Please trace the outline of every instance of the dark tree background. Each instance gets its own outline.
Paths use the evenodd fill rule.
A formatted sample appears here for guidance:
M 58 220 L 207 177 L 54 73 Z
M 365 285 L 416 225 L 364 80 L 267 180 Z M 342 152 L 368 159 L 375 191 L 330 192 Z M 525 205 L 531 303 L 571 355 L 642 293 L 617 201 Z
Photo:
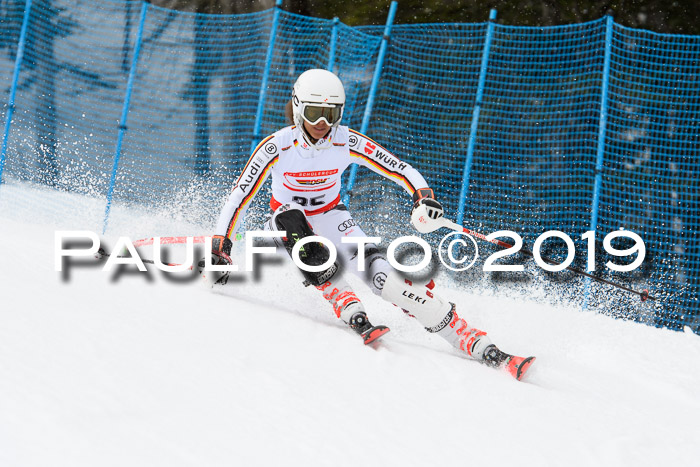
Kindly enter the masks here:
M 478 2 L 471 0 L 400 0 L 395 23 L 485 22 L 488 18 L 490 8 L 498 9 L 498 23 L 517 26 L 546 26 L 578 23 L 597 19 L 610 13 L 617 23 L 630 27 L 646 29 L 661 33 L 688 34 L 700 34 L 700 1 L 696 0 L 518 0 L 489 0 Z M 350 2 L 346 0 L 284 0 L 283 10 L 310 16 L 325 18 L 339 17 L 342 22 L 351 26 L 384 24 L 391 0 L 357 0 Z M 152 0 L 152 3 L 169 8 L 206 13 L 228 14 L 253 12 L 272 7 L 275 0 Z

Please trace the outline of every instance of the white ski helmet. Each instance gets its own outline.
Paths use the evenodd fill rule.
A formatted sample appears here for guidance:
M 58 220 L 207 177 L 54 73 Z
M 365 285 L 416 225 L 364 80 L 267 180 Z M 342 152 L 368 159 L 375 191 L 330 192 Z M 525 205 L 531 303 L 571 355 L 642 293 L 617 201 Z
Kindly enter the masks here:
M 321 69 L 312 69 L 306 71 L 299 76 L 293 87 L 292 99 L 294 124 L 300 129 L 310 145 L 318 149 L 323 149 L 331 145 L 329 138 L 312 143 L 312 139 L 304 127 L 304 120 L 313 125 L 323 120 L 332 127 L 331 131 L 337 128 L 342 118 L 345 101 L 345 93 L 343 85 L 339 78 L 332 72 Z

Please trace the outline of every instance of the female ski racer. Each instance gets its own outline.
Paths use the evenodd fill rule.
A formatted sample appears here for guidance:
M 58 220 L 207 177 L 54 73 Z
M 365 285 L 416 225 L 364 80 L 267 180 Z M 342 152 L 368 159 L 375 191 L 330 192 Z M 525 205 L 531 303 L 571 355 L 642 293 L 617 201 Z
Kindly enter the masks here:
M 342 269 L 350 269 L 360 277 L 375 294 L 396 305 L 419 321 L 428 332 L 437 334 L 470 357 L 490 366 L 505 368 L 519 380 L 534 359 L 511 356 L 499 350 L 484 332 L 472 327 L 457 314 L 456 306 L 441 297 L 434 289 L 435 283 L 418 284 L 406 279 L 393 269 L 373 243 L 364 246 L 364 259 L 360 253 L 363 245 L 355 242 L 367 237 L 340 199 L 341 174 L 354 162 L 400 185 L 413 197 L 411 221 L 421 233 L 433 232 L 442 226 L 443 209 L 421 174 L 414 168 L 365 135 L 340 124 L 345 102 L 344 86 L 336 75 L 326 70 L 312 69 L 301 74 L 293 87 L 291 106 L 294 125 L 286 127 L 263 139 L 254 150 L 221 212 L 212 241 L 212 262 L 219 265 L 230 264 L 231 239 L 240 226 L 247 208 L 267 178 L 272 174 L 271 218 L 265 224 L 265 230 L 286 232 L 285 237 L 274 239 L 279 247 L 284 246 L 291 255 L 295 243 L 308 236 L 318 235 L 333 242 L 341 260 L 318 272 L 302 271 L 306 281 L 317 288 L 332 306 L 335 314 L 369 343 L 387 331 L 385 326 L 372 326 L 361 301 L 343 277 Z M 322 243 L 314 242 L 303 245 L 301 259 L 307 265 L 317 266 L 328 263 L 330 252 Z M 344 237 L 354 239 L 355 243 L 340 242 Z M 357 264 L 363 260 L 365 268 L 361 272 Z

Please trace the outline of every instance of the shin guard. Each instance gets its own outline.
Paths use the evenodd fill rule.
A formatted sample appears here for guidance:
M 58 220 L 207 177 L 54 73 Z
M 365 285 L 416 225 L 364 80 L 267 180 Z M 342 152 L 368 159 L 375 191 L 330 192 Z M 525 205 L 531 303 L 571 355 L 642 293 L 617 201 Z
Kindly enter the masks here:
M 469 326 L 466 321 L 458 316 L 455 305 L 433 292 L 434 284 L 432 280 L 425 286 L 414 285 L 411 280 L 401 278 L 397 273 L 392 273 L 388 278 L 382 292 L 382 298 L 391 302 L 403 309 L 418 320 L 425 327 L 427 331 L 438 335 L 445 339 L 453 346 L 461 350 L 474 359 L 482 360 L 484 351 L 491 343 L 485 332 Z

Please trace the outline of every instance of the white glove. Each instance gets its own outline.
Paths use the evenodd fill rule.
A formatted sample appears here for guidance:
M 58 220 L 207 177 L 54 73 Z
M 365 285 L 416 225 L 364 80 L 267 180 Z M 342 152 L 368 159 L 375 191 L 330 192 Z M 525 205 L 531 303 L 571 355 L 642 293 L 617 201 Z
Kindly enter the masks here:
M 444 210 L 441 204 L 434 199 L 433 191 L 427 187 L 416 191 L 413 196 L 414 200 L 414 205 L 411 214 L 411 222 L 416 229 L 421 233 L 430 233 L 444 226 Z

